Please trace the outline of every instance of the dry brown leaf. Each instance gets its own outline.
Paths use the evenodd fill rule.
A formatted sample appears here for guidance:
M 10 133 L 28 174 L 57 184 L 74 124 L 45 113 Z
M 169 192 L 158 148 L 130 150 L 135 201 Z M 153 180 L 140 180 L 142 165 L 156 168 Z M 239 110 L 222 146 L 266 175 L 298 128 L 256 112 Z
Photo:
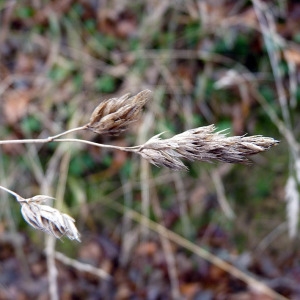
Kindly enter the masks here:
M 284 55 L 285 59 L 289 62 L 291 62 L 297 65 L 300 65 L 300 48 L 299 50 L 297 49 L 287 48 L 289 49 L 284 50 Z
M 137 23 L 136 16 L 127 10 L 120 10 L 100 9 L 98 15 L 98 29 L 105 34 L 108 34 L 120 38 L 126 38 L 135 35 L 137 28 Z
M 13 124 L 20 120 L 26 114 L 27 110 L 28 103 L 32 100 L 33 95 L 32 90 L 28 89 L 24 90 L 15 90 L 7 92 L 4 97 L 3 112 L 9 124 Z
M 153 255 L 158 251 L 158 247 L 157 243 L 153 242 L 149 241 L 151 242 L 145 242 L 140 244 L 137 248 L 135 252 L 138 255 L 145 256 L 149 256 Z
M 196 294 L 200 289 L 200 285 L 199 282 L 193 282 L 189 283 L 184 283 L 180 285 L 180 291 L 183 297 L 184 295 L 185 299 L 194 299 L 194 298 Z
M 35 67 L 35 59 L 32 55 L 26 54 L 22 52 L 19 52 L 17 56 L 16 63 L 15 71 L 21 73 L 28 73 L 33 71 Z
M 103 258 L 103 251 L 100 244 L 96 241 L 95 240 L 91 240 L 91 241 L 86 242 L 80 249 L 78 254 L 81 261 L 89 262 L 90 263 L 94 265 L 97 265 Z
M 20 155 L 25 152 L 24 151 L 26 148 L 21 144 L 13 144 L 7 143 L 9 144 L 3 144 L 1 150 L 2 148 L 3 152 L 7 154 L 12 156 L 16 155 Z M 16 134 L 12 133 L 7 135 L 6 134 L 6 139 L 9 140 L 16 140 L 19 138 Z
M 223 25 L 228 27 L 231 26 L 241 25 L 244 27 L 254 28 L 258 28 L 258 23 L 254 8 L 252 6 L 245 11 L 239 14 L 225 18 L 222 22 Z

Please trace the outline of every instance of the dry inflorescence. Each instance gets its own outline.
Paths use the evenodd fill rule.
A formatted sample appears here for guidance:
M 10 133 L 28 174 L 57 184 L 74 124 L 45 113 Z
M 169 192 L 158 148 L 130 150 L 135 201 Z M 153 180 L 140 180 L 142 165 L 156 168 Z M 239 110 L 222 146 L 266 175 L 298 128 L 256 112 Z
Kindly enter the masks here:
M 253 136 L 237 136 L 229 137 L 222 131 L 217 132 L 214 125 L 207 126 L 191 129 L 167 139 L 161 139 L 159 134 L 151 138 L 142 145 L 131 147 L 120 147 L 116 146 L 99 144 L 84 140 L 74 139 L 57 139 L 62 135 L 80 130 L 91 130 L 98 134 L 105 134 L 116 135 L 121 133 L 126 130 L 131 123 L 137 121 L 145 104 L 151 99 L 153 93 L 149 90 L 145 90 L 132 97 L 128 93 L 119 98 L 113 98 L 105 101 L 99 104 L 91 115 L 89 123 L 84 126 L 72 129 L 47 139 L 33 140 L 0 141 L 0 144 L 11 143 L 55 142 L 72 141 L 82 142 L 100 147 L 104 147 L 137 153 L 156 166 L 163 166 L 175 170 L 188 170 L 181 160 L 213 162 L 214 160 L 229 163 L 249 163 L 249 156 L 268 150 L 269 148 L 278 144 L 278 141 L 272 138 L 259 135 Z M 45 196 L 37 196 L 28 199 L 24 199 L 14 192 L 1 186 L 0 188 L 14 195 L 22 206 L 21 211 L 24 218 L 27 222 L 35 228 L 51 234 L 57 238 L 65 236 L 72 240 L 76 240 L 80 241 L 80 235 L 75 225 L 75 220 L 66 214 L 62 213 L 58 210 L 43 204 L 41 204 L 52 197 Z
M 213 125 L 188 130 L 169 139 L 161 139 L 160 134 L 153 137 L 140 147 L 137 152 L 151 163 L 157 166 L 164 166 L 176 170 L 185 170 L 188 168 L 182 163 L 181 159 L 186 159 L 190 161 L 202 161 L 211 162 L 215 160 L 230 163 L 250 163 L 247 157 L 267 150 L 279 142 L 275 139 L 258 135 L 256 136 L 237 136 L 229 137 L 221 131 L 215 133 L 216 127 Z
M 152 92 L 149 90 L 145 90 L 132 97 L 131 98 L 129 93 L 126 94 L 119 98 L 112 98 L 103 102 L 98 105 L 92 114 L 90 118 L 90 122 L 85 126 L 89 129 L 93 131 L 98 134 L 104 134 L 117 135 L 126 130 L 130 124 L 138 120 L 143 106 L 149 101 L 152 96 Z
M 80 241 L 80 235 L 75 225 L 75 220 L 67 214 L 62 213 L 58 210 L 47 205 L 41 204 L 46 201 L 54 198 L 47 196 L 42 195 L 38 195 L 31 198 L 25 199 L 18 197 L 18 200 L 21 205 L 21 212 L 26 222 L 32 226 L 37 229 L 45 232 L 52 235 L 57 238 L 65 236 L 72 240 L 76 240 Z

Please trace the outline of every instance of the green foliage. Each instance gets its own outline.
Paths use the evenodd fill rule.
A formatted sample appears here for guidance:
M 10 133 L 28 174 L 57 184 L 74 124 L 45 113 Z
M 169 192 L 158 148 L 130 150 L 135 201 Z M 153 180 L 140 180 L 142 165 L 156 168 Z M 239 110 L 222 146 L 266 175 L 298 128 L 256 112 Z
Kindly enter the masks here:
M 39 132 L 40 132 L 42 128 L 42 125 L 40 120 L 37 116 L 33 115 L 31 115 L 26 118 L 25 118 L 21 121 L 21 125 L 22 131 L 28 135 L 29 137 L 32 133 Z
M 183 31 L 183 38 L 186 42 L 186 47 L 189 48 L 193 48 L 197 46 L 202 36 L 201 35 L 201 26 L 200 22 L 196 21 L 198 22 L 192 22 L 187 25 L 186 26 Z
M 33 7 L 29 6 L 18 6 L 16 12 L 16 14 L 19 18 L 23 19 L 27 19 L 33 17 L 33 16 L 35 12 Z
M 104 75 L 98 78 L 97 78 L 94 84 L 95 89 L 97 92 L 108 93 L 112 93 L 116 88 L 116 79 L 113 77 L 109 75 Z
M 79 177 L 86 173 L 88 171 L 93 169 L 95 165 L 93 160 L 91 156 L 88 152 L 81 152 L 77 154 L 78 155 L 72 157 L 69 170 L 71 176 L 74 176 Z
M 293 36 L 293 41 L 297 43 L 300 43 L 300 33 L 299 32 L 295 32 L 295 34 Z
M 273 103 L 275 95 L 275 92 L 273 88 L 269 86 L 264 85 L 264 87 L 263 85 L 260 91 L 262 95 L 269 103 Z
M 73 86 L 74 84 L 74 89 L 78 92 L 80 92 L 82 90 L 83 86 L 83 76 L 81 72 L 77 72 L 72 76 Z
M 125 178 L 130 178 L 132 174 L 133 170 L 133 166 L 131 161 L 129 160 L 127 160 L 122 167 L 120 171 L 122 176 Z M 108 162 L 111 163 L 111 161 Z
M 109 35 L 105 35 L 98 32 L 95 37 L 94 37 L 97 42 L 96 42 L 95 46 L 99 46 L 100 49 L 105 49 L 106 52 L 109 53 L 109 51 L 116 49 L 118 45 L 118 40 L 113 36 Z
M 91 34 L 95 34 L 97 29 L 96 28 L 96 23 L 94 19 L 88 19 L 84 22 L 84 26 L 87 31 Z
M 73 68 L 72 64 L 68 64 L 63 66 L 59 65 L 54 65 L 52 69 L 49 71 L 48 75 L 50 79 L 58 83 L 62 82 L 63 80 L 67 79 L 73 70 Z
M 73 8 L 74 12 L 75 12 L 80 16 L 82 16 L 84 13 L 84 9 L 82 5 L 83 4 L 77 3 L 75 3 L 72 8 Z

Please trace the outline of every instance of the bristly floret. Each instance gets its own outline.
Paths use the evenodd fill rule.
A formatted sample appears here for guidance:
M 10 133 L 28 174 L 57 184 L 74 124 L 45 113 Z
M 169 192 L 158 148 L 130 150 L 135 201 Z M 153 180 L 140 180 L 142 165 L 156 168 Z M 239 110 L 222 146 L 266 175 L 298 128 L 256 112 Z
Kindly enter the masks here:
M 127 129 L 130 124 L 138 120 L 140 116 L 141 111 L 144 105 L 150 100 L 152 96 L 152 92 L 149 90 L 145 90 L 130 98 L 130 94 L 126 94 L 119 98 L 112 98 L 103 102 L 98 105 L 92 114 L 90 118 L 90 122 L 85 127 L 99 134 L 104 134 L 117 135 L 121 133 Z
M 221 131 L 215 133 L 215 125 L 207 126 L 191 129 L 167 139 L 161 139 L 160 134 L 153 137 L 140 147 L 137 152 L 151 163 L 157 166 L 164 166 L 176 170 L 187 170 L 187 167 L 182 163 L 181 159 L 186 159 L 192 161 L 202 161 L 211 162 L 216 160 L 228 163 L 249 163 L 248 155 L 249 156 L 268 150 L 271 147 L 276 145 L 280 142 L 272 138 L 258 135 L 254 136 L 237 136 L 229 137 Z

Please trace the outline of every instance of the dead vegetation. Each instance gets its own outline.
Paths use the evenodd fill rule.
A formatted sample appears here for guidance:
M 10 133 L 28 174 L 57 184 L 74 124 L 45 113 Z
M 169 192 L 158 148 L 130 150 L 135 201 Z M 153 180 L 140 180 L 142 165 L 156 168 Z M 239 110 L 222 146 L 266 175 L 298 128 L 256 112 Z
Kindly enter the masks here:
M 295 298 L 299 296 L 297 269 L 299 253 L 296 246 L 299 205 L 299 114 L 298 109 L 299 57 L 299 4 L 295 1 L 186 1 L 182 3 L 169 1 L 108 1 L 6 1 L 0 4 L 0 148 L 0 186 L 8 187 L 22 196 L 21 209 L 29 224 L 60 238 L 65 235 L 82 243 L 64 239 L 63 243 L 29 228 L 16 211 L 21 207 L 1 191 L 0 244 L 0 299 L 39 298 L 48 290 L 48 299 L 80 298 L 119 299 L 188 299 L 205 298 L 256 299 Z M 32 195 L 51 195 L 56 201 L 43 203 Z M 281 141 L 279 146 L 261 155 L 252 156 L 277 144 L 277 140 Z M 249 154 L 253 165 L 235 163 L 248 163 Z M 159 167 L 150 167 L 147 161 Z M 45 245 L 40 241 L 46 236 Z M 76 219 L 76 229 L 72 218 Z

